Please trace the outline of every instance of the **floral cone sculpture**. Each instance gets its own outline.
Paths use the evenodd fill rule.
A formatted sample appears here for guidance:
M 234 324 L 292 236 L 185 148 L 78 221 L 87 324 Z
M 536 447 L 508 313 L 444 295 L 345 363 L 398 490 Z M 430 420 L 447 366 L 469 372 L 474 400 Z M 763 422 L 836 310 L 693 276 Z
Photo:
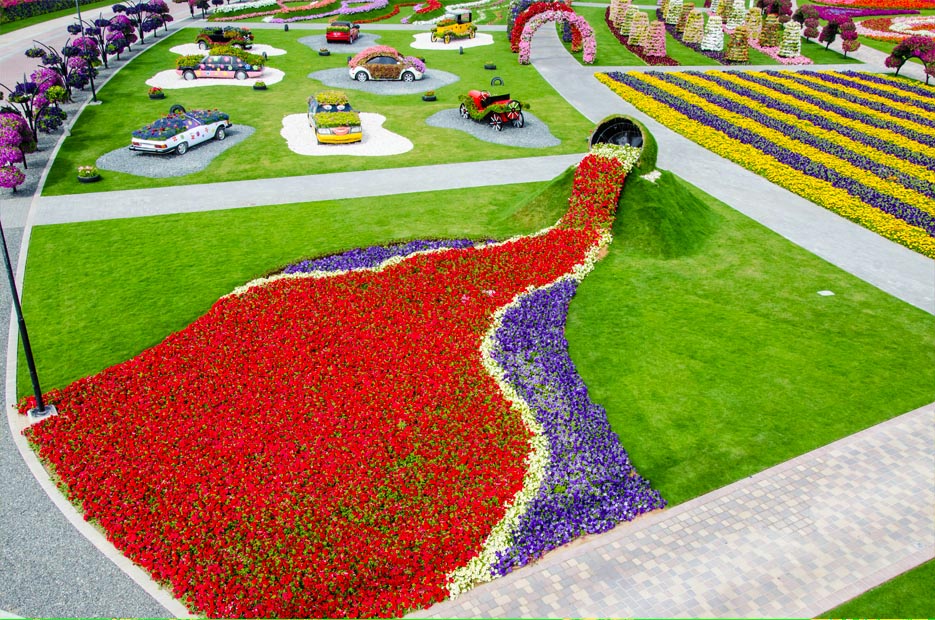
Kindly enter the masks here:
M 693 44 L 701 44 L 704 33 L 704 25 L 705 23 L 703 11 L 696 8 L 690 11 L 683 35 L 683 42 Z
M 749 61 L 749 49 L 748 34 L 745 27 L 741 25 L 731 33 L 727 48 L 725 52 L 725 58 L 734 63 L 745 63 Z
M 638 10 L 633 19 L 628 36 L 628 45 L 632 45 L 641 46 L 640 41 L 645 40 L 645 38 L 649 28 L 649 23 L 648 14 Z
M 777 47 L 780 45 L 781 31 L 781 25 L 778 16 L 774 14 L 768 15 L 760 33 L 759 42 L 760 47 Z
M 640 11 L 631 5 L 630 5 L 625 12 L 619 25 L 618 25 L 618 32 L 625 36 L 628 36 L 632 25 L 633 20 Z
M 660 21 L 655 21 L 649 26 L 648 45 L 644 46 L 644 54 L 648 56 L 656 56 L 663 57 L 667 55 L 666 50 L 666 33 L 665 24 Z
M 731 6 L 729 15 L 725 27 L 729 30 L 735 29 L 743 23 L 746 15 L 744 0 L 734 0 Z
M 713 14 L 709 16 L 705 29 L 705 33 L 700 46 L 702 50 L 719 52 L 724 49 L 724 34 L 720 17 Z
M 630 0 L 612 0 L 609 9 L 609 20 L 616 25 L 620 22 L 626 10 L 630 4 Z
M 796 20 L 790 20 L 784 24 L 782 40 L 778 56 L 785 58 L 793 58 L 801 55 L 801 40 L 802 26 Z
M 669 0 L 669 2 L 665 14 L 665 23 L 674 25 L 678 23 L 684 3 L 683 0 Z
M 750 34 L 750 39 L 755 40 L 759 39 L 763 24 L 763 14 L 761 8 L 754 7 L 748 10 L 745 20 L 745 24 Z
M 720 8 L 720 6 L 721 0 L 712 0 L 710 5 L 708 8 L 711 14 L 717 14 Z
M 683 34 L 689 17 L 691 13 L 695 9 L 694 5 L 690 4 L 684 4 L 676 28 L 677 33 Z

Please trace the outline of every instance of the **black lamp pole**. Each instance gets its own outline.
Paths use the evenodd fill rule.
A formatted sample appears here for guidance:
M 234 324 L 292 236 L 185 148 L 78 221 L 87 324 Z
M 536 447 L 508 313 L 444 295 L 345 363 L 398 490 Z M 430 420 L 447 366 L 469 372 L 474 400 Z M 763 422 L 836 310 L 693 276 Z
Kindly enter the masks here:
M 57 413 L 55 407 L 44 403 L 34 360 L 23 314 L 16 287 L 15 279 L 9 255 L 4 232 L 0 221 L 0 241 L 2 241 L 4 260 L 13 302 L 17 317 L 19 331 L 21 336 L 37 406 L 29 411 L 30 417 L 40 418 Z

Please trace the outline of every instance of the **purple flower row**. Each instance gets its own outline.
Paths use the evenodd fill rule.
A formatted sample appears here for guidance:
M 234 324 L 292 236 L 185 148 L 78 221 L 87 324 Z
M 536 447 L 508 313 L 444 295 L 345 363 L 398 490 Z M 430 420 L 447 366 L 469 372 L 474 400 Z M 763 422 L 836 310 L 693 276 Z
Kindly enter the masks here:
M 409 242 L 383 246 L 375 246 L 359 249 L 355 249 L 342 253 L 315 259 L 310 259 L 286 267 L 282 272 L 287 274 L 298 273 L 307 273 L 315 271 L 338 271 L 371 268 L 393 257 L 404 257 L 420 251 L 447 248 L 464 248 L 474 245 L 473 241 L 465 239 L 455 240 L 418 240 Z
M 720 107 L 742 115 L 761 125 L 779 132 L 802 143 L 830 154 L 881 178 L 893 178 L 903 186 L 935 199 L 935 185 L 904 173 L 899 169 L 882 164 L 850 149 L 830 142 L 822 137 L 806 132 L 794 124 L 790 124 L 757 111 L 743 104 L 731 100 L 702 87 L 687 81 L 678 74 L 666 74 L 664 79 Z M 750 98 L 769 107 L 779 107 L 776 102 L 768 97 L 752 93 Z M 694 75 L 705 76 L 696 72 L 690 72 Z
M 877 96 L 886 98 L 898 103 L 903 104 L 912 108 L 916 108 L 930 112 L 935 114 L 935 101 L 929 103 L 903 96 L 889 89 L 884 89 L 871 86 L 864 84 L 826 72 L 803 71 L 802 73 L 809 76 L 818 78 L 830 83 L 844 86 L 858 90 Z M 929 114 L 925 116 L 931 118 Z
M 869 126 L 894 132 L 919 143 L 929 146 L 935 146 L 935 136 L 910 129 L 871 115 L 861 113 L 845 108 L 836 105 L 808 94 L 807 92 L 795 90 L 777 80 L 763 78 L 761 74 L 756 74 L 748 72 L 739 72 L 735 75 L 744 80 L 764 86 L 786 95 L 792 96 L 803 101 L 817 106 L 839 115 L 859 121 Z
M 569 303 L 576 290 L 575 282 L 563 281 L 527 295 L 504 315 L 501 328 L 497 331 L 493 357 L 504 370 L 506 378 L 533 410 L 549 444 L 550 458 L 538 493 L 520 519 L 510 547 L 499 554 L 493 573 L 502 575 L 583 534 L 603 532 L 649 511 L 664 507 L 666 503 L 648 481 L 637 475 L 609 422 L 604 408 L 590 401 L 586 387 L 568 354 L 564 330 Z
M 793 115 L 805 121 L 828 131 L 832 131 L 850 139 L 881 151 L 900 159 L 925 167 L 935 169 L 935 158 L 929 156 L 912 149 L 901 146 L 888 141 L 873 137 L 859 130 L 835 122 L 820 114 L 806 112 L 799 107 L 785 103 L 738 84 L 724 79 L 712 73 L 698 73 L 697 76 L 714 83 L 737 94 L 751 99 L 787 114 Z
M 617 72 L 607 74 L 612 78 L 698 122 L 731 138 L 752 146 L 781 163 L 812 177 L 824 180 L 882 211 L 915 226 L 922 228 L 930 235 L 935 237 L 935 217 L 894 197 L 871 188 L 855 179 L 788 149 L 781 147 L 757 134 L 689 104 L 683 100 L 637 78 Z M 664 75 L 655 72 L 648 73 L 659 78 Z
M 853 71 L 844 71 L 843 74 L 850 76 L 856 76 L 865 80 L 892 87 L 896 87 L 908 92 L 912 92 L 919 95 L 931 97 L 935 101 L 935 92 L 931 88 L 927 89 L 920 84 L 910 84 L 906 78 L 901 81 L 894 81 L 869 73 L 860 73 Z
M 813 5 L 817 12 L 819 18 L 828 21 L 852 18 L 876 16 L 919 14 L 919 10 L 903 9 L 872 9 L 840 7 L 833 7 L 818 5 Z
M 833 86 L 826 86 L 801 78 L 796 72 L 780 73 L 766 70 L 766 74 L 795 82 L 808 87 L 862 106 L 875 111 L 886 114 L 921 125 L 928 126 L 935 130 L 935 116 L 931 115 L 927 117 L 909 111 L 873 101 L 843 92 Z
M 365 4 L 360 4 L 361 0 L 342 0 L 341 7 L 335 10 L 319 13 L 288 18 L 271 18 L 270 23 L 289 23 L 301 21 L 307 21 L 320 18 L 338 15 L 349 15 L 384 8 L 388 5 L 388 0 L 373 0 Z M 357 3 L 360 6 L 349 6 L 353 2 Z

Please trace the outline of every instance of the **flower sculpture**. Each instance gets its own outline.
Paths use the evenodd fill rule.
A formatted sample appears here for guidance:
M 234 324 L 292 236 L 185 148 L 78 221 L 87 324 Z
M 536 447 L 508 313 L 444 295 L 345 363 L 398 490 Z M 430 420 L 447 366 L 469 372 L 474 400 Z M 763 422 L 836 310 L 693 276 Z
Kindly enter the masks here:
M 778 47 L 780 43 L 781 33 L 781 26 L 778 15 L 770 14 L 763 25 L 758 37 L 758 42 L 761 47 Z M 755 38 L 751 32 L 750 39 Z
M 732 31 L 744 23 L 745 17 L 745 5 L 744 0 L 734 0 L 730 8 L 725 27 L 727 30 Z
M 593 31 L 589 23 L 582 17 L 576 13 L 563 11 L 546 11 L 535 15 L 527 22 L 522 32 L 519 49 L 519 64 L 529 64 L 530 48 L 532 38 L 538 28 L 546 23 L 555 21 L 568 22 L 581 33 L 583 44 L 583 54 L 582 59 L 585 64 L 592 64 L 596 56 L 596 42 Z
M 645 55 L 650 56 L 663 57 L 667 55 L 666 48 L 666 24 L 660 21 L 655 21 L 650 25 L 649 34 L 649 41 L 644 50 Z
M 67 494 L 103 529 L 114 544 L 202 615 L 236 617 L 397 617 L 506 572 L 585 532 L 599 532 L 665 504 L 634 470 L 600 407 L 591 402 L 569 359 L 562 334 L 565 310 L 577 284 L 590 270 L 608 243 L 620 188 L 640 153 L 634 148 L 600 146 L 578 164 L 566 215 L 554 226 L 534 235 L 478 244 L 469 241 L 417 242 L 360 250 L 291 265 L 281 273 L 246 284 L 221 299 L 194 323 L 134 358 L 47 395 L 61 413 L 27 429 L 29 439 L 67 487 Z
M 724 35 L 720 18 L 716 15 L 710 15 L 705 28 L 705 33 L 700 45 L 702 50 L 716 52 L 721 52 L 724 48 Z
M 749 49 L 748 34 L 744 26 L 739 26 L 730 36 L 725 54 L 725 59 L 735 63 L 745 63 L 749 61 Z
M 630 28 L 627 34 L 628 37 L 627 42 L 628 45 L 641 45 L 641 41 L 644 40 L 649 28 L 649 19 L 647 14 L 638 10 L 631 23 Z
M 763 13 L 761 9 L 753 6 L 748 12 L 745 19 L 745 24 L 747 27 L 751 39 L 759 39 L 763 26 Z
M 687 44 L 700 44 L 703 38 L 705 21 L 704 14 L 701 10 L 695 9 L 690 12 L 683 36 L 683 42 Z
M 669 0 L 666 10 L 664 14 L 665 23 L 672 24 L 677 24 L 682 12 L 683 4 L 683 0 Z
M 791 20 L 784 25 L 782 40 L 778 55 L 783 58 L 793 58 L 801 55 L 801 40 L 802 26 L 794 20 Z

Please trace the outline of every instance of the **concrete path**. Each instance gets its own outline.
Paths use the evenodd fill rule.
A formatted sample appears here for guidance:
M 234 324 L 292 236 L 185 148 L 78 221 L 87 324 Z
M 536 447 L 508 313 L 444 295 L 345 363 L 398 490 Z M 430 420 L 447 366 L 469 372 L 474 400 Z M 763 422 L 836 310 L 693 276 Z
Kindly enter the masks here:
M 930 405 L 843 439 L 681 505 L 621 525 L 610 532 L 556 550 L 537 563 L 409 617 L 813 617 L 935 556 L 932 510 L 935 505 L 935 406 Z
M 931 516 L 935 501 L 932 406 L 900 417 L 692 501 L 553 552 L 538 563 L 415 616 L 725 616 L 813 616 L 935 555 Z M 660 164 L 804 247 L 909 302 L 935 313 L 935 265 L 747 172 L 647 119 L 593 79 L 594 68 L 581 67 L 565 53 L 552 29 L 542 29 L 533 47 L 533 60 L 540 72 L 592 121 L 620 111 L 644 119 L 660 143 Z M 14 449 L 10 428 L 0 430 L 0 517 L 6 525 L 0 537 L 0 610 L 23 616 L 165 616 L 177 607 L 160 604 L 75 531 L 34 479 Z M 23 208 L 22 225 L 100 218 L 88 208 L 115 218 L 199 210 L 206 204 L 161 190 L 36 199 L 28 222 Z M 210 209 L 281 203 L 278 194 L 313 200 L 333 198 L 320 190 L 323 178 L 338 185 L 341 194 L 368 195 L 399 191 L 385 180 L 393 171 L 354 173 L 354 186 L 341 174 L 220 185 L 239 199 Z M 461 164 L 429 168 L 430 177 L 458 186 L 499 183 L 495 165 Z M 512 181 L 550 178 L 578 156 L 515 160 L 525 176 Z M 219 185 L 183 188 L 186 195 L 204 191 L 217 200 Z M 20 230 L 7 231 L 15 254 Z M 8 313 L 0 313 L 0 328 L 7 327 Z M 9 308 L 9 296 L 0 297 L 0 307 Z

